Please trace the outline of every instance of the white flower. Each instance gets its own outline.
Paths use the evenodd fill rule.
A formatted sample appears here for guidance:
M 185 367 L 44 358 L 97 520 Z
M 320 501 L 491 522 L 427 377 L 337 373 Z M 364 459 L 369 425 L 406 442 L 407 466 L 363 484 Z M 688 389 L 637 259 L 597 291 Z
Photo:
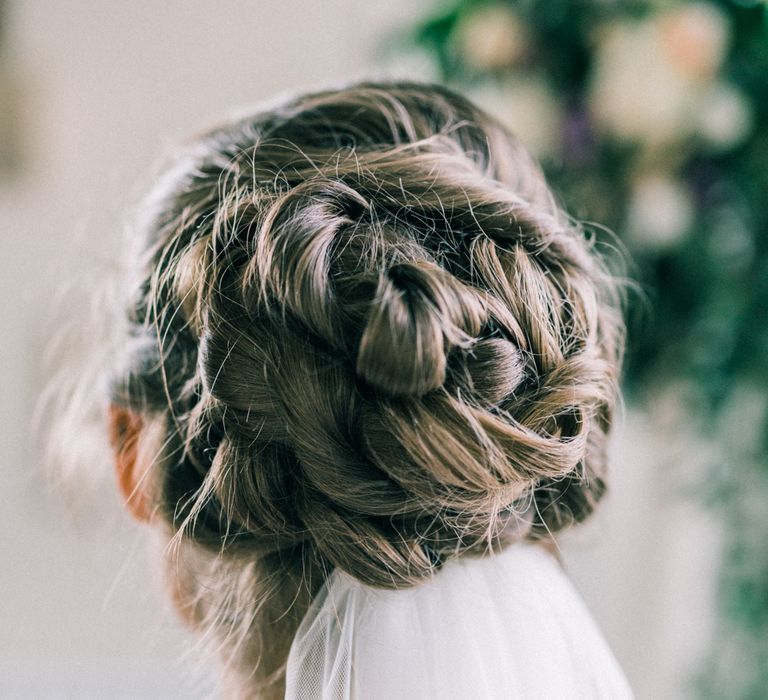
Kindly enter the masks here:
M 692 80 L 706 81 L 713 78 L 722 64 L 730 37 L 730 31 L 725 14 L 709 2 L 693 2 L 663 13 L 658 16 L 658 25 L 660 30 L 666 56 L 675 70 Z
M 477 9 L 462 19 L 457 27 L 454 39 L 461 54 L 471 67 L 481 70 L 490 70 L 511 66 L 518 62 L 528 50 L 529 40 L 526 27 L 508 7 L 501 5 L 492 5 Z
M 590 105 L 597 124 L 606 131 L 621 139 L 641 142 L 653 147 L 679 140 L 695 132 L 702 98 L 720 67 L 726 51 L 729 38 L 729 27 L 722 12 L 708 2 L 698 2 L 663 11 L 645 20 L 621 21 L 604 27 L 595 34 L 598 42 L 590 88 Z M 724 118 L 720 112 L 712 121 L 736 119 L 734 114 Z M 719 128 L 713 124 L 712 129 L 716 140 L 720 137 Z
M 692 224 L 694 212 L 690 194 L 681 182 L 672 179 L 664 174 L 656 173 L 643 176 L 634 183 L 629 205 L 627 223 L 627 233 L 634 246 L 639 249 L 658 250 L 673 247 L 682 240 Z
M 684 76 L 671 69 L 663 52 L 656 26 L 649 22 L 616 23 L 606 31 L 598 47 L 590 91 L 591 109 L 598 126 L 620 138 L 653 143 L 664 143 L 679 137 L 687 128 L 692 96 L 688 81 Z
M 541 158 L 558 154 L 561 144 L 562 109 L 558 101 L 543 79 L 533 76 L 527 77 L 511 77 L 498 84 L 485 84 L 470 90 L 470 96 L 481 106 L 507 126 L 535 156 Z
M 741 91 L 733 86 L 722 82 L 714 85 L 702 95 L 697 115 L 697 131 L 710 145 L 719 150 L 726 150 L 739 144 L 749 133 L 753 124 L 751 106 Z

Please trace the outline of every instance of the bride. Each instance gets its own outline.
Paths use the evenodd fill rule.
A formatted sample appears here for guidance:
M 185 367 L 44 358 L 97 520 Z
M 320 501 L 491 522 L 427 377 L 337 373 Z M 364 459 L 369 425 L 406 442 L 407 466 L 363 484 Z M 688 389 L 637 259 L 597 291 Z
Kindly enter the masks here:
M 584 231 L 558 207 L 538 167 L 520 143 L 485 112 L 443 86 L 403 83 L 363 83 L 301 96 L 205 133 L 186 145 L 146 201 L 127 300 L 125 335 L 111 375 L 109 423 L 119 484 L 129 511 L 166 537 L 165 572 L 176 609 L 220 659 L 223 697 L 312 699 L 631 698 L 627 681 L 583 602 L 551 552 L 556 532 L 588 518 L 606 489 L 605 444 L 616 396 L 623 338 L 618 285 Z

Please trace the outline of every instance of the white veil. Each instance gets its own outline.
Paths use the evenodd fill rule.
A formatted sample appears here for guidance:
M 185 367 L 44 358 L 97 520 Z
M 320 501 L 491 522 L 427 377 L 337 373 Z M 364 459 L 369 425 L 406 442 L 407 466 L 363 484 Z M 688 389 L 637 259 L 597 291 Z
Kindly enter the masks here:
M 370 588 L 343 571 L 334 571 L 313 602 L 300 625 L 290 651 L 287 668 L 286 700 L 460 700 L 515 698 L 624 700 L 633 697 L 627 680 L 576 589 L 553 556 L 538 545 L 517 542 L 498 554 L 481 558 L 466 556 L 447 562 L 434 578 L 416 587 L 393 591 Z

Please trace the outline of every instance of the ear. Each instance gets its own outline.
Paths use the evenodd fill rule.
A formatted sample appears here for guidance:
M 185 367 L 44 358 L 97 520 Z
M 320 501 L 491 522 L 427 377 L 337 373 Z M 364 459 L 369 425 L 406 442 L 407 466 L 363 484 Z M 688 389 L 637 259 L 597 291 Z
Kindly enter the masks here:
M 141 464 L 139 458 L 139 442 L 142 429 L 144 424 L 140 414 L 111 403 L 108 413 L 108 434 L 114 455 L 117 483 L 127 509 L 134 518 L 141 522 L 149 522 L 152 516 L 146 476 L 148 465 Z

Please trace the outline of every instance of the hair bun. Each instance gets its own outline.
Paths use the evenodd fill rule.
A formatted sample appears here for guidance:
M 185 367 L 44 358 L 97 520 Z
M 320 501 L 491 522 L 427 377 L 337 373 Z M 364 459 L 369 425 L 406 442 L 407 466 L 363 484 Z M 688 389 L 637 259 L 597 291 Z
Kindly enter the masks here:
M 174 532 L 172 573 L 186 613 L 214 640 L 231 668 L 256 681 L 248 697 L 275 695 L 284 660 L 304 612 L 331 569 L 339 568 L 367 585 L 393 589 L 422 582 L 453 556 L 493 552 L 513 539 L 543 537 L 588 517 L 605 491 L 606 449 L 623 346 L 620 289 L 580 225 L 561 211 L 539 168 L 516 139 L 482 111 L 446 88 L 413 83 L 365 84 L 307 95 L 272 110 L 220 127 L 201 139 L 158 189 L 141 233 L 145 241 L 136 297 L 131 308 L 127 366 L 112 378 L 113 399 L 158 420 L 157 511 Z
M 424 260 L 397 263 L 379 274 L 378 286 L 370 307 L 360 341 L 356 362 L 357 375 L 372 386 L 392 396 L 420 396 L 443 385 L 446 377 L 447 353 L 454 347 L 468 347 L 473 344 L 485 321 L 487 313 L 478 295 L 433 262 Z

